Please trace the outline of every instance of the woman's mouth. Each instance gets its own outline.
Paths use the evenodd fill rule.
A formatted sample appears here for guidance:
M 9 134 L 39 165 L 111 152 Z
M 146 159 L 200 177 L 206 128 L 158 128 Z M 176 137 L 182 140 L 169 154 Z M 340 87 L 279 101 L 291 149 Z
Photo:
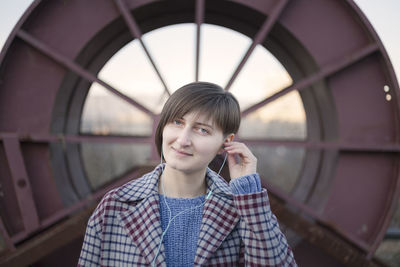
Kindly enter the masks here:
M 193 156 L 193 154 L 180 150 L 173 147 L 172 148 L 177 154 L 187 156 Z

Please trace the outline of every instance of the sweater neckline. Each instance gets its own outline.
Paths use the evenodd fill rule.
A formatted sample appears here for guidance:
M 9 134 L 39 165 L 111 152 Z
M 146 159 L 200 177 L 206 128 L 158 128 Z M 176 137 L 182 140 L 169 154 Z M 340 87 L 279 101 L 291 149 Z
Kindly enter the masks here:
M 188 202 L 201 200 L 205 199 L 205 194 L 195 197 L 191 198 L 181 198 L 171 197 L 164 195 L 160 193 L 159 192 L 159 196 L 166 199 L 170 201 L 179 201 Z

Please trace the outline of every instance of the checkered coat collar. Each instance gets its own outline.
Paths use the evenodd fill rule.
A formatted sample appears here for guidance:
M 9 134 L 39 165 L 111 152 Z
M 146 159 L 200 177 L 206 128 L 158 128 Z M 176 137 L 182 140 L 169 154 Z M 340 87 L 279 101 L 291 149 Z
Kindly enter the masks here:
M 161 174 L 165 166 L 165 163 L 159 165 L 151 172 L 138 179 L 132 181 L 119 188 L 117 192 L 116 191 L 117 199 L 122 202 L 134 202 L 142 200 L 152 195 L 158 195 L 158 181 Z M 207 168 L 206 174 L 207 190 L 207 194 L 211 189 L 213 192 L 213 194 L 217 194 L 232 199 L 232 194 L 228 185 L 218 174 L 211 170 L 212 169 Z
M 121 212 L 119 215 L 120 222 L 132 239 L 132 240 L 141 252 L 142 256 L 146 258 L 149 264 L 150 264 L 156 255 L 156 252 L 161 239 L 162 232 L 159 208 L 158 181 L 165 165 L 161 164 L 150 173 L 146 174 L 142 177 L 126 184 L 115 191 L 116 201 L 130 203 L 134 203 L 134 205 L 129 205 L 129 209 Z M 212 170 L 207 169 L 206 175 L 207 189 L 207 195 L 211 189 L 213 195 L 205 202 L 195 258 L 195 266 L 203 266 L 225 239 L 233 230 L 240 219 L 233 202 L 233 197 L 229 187 L 225 181 Z M 157 266 L 165 266 L 165 254 L 164 246 L 162 245 L 160 254 L 157 258 Z M 214 233 L 212 236 L 208 233 Z

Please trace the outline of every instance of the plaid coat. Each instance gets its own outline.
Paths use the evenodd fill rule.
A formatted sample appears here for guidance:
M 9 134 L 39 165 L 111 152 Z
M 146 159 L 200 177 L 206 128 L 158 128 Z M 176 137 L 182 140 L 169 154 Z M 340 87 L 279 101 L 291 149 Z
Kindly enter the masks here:
M 229 185 L 213 171 L 207 169 L 206 179 L 208 190 L 212 189 L 212 195 L 205 203 L 194 263 L 195 266 L 297 266 L 290 248 L 285 237 L 281 232 L 277 221 L 270 208 L 266 189 L 259 193 L 244 195 L 232 195 Z M 143 176 L 107 193 L 101 201 L 89 220 L 79 261 L 78 266 L 149 266 L 156 255 L 162 232 L 159 208 L 158 181 L 163 166 L 159 165 L 154 171 Z M 163 245 L 156 261 L 156 266 L 166 266 Z

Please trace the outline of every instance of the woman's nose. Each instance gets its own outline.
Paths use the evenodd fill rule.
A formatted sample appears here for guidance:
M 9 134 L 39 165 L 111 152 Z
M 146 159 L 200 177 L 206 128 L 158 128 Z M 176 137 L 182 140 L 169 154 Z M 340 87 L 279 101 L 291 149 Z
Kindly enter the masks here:
M 179 132 L 178 136 L 177 141 L 179 145 L 183 146 L 187 146 L 191 144 L 190 131 L 187 129 L 183 129 Z

